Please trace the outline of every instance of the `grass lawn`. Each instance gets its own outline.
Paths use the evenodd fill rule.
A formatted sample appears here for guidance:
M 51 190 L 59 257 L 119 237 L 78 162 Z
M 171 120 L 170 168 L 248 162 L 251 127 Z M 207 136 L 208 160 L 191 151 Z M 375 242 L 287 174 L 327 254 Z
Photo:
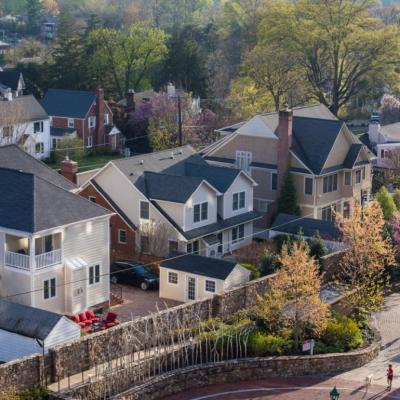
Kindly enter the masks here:
M 101 168 L 103 166 L 108 162 L 112 160 L 124 157 L 120 154 L 96 154 L 94 155 L 87 155 L 78 160 L 79 172 L 82 172 L 97 168 Z M 52 163 L 48 163 L 49 167 L 53 169 L 60 170 L 60 164 Z

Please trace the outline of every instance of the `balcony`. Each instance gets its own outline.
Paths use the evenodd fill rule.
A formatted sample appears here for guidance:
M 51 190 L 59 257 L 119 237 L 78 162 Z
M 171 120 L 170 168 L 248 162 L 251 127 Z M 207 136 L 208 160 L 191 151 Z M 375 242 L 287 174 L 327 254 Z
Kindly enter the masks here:
M 36 270 L 38 270 L 52 266 L 61 263 L 62 258 L 61 253 L 61 249 L 57 249 L 52 251 L 40 254 L 34 256 L 35 262 Z M 31 265 L 31 257 L 25 254 L 15 253 L 10 251 L 6 251 L 6 264 L 7 266 L 29 271 Z

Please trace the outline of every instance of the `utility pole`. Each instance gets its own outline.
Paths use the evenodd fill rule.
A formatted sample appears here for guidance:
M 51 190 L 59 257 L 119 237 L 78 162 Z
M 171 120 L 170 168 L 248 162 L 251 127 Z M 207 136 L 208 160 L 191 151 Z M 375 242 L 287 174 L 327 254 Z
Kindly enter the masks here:
M 181 99 L 179 95 L 178 98 L 178 130 L 179 142 L 179 146 L 182 146 L 183 142 L 182 125 L 182 118 L 181 103 Z

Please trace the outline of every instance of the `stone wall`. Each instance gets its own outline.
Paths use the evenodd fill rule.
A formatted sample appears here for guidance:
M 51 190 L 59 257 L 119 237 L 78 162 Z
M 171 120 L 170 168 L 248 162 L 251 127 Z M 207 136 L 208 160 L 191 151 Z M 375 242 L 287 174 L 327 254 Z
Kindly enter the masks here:
M 328 255 L 321 257 L 320 264 L 321 262 L 321 268 L 324 274 L 323 276 L 324 282 L 328 283 L 333 281 L 336 279 L 336 275 L 339 269 L 339 264 L 344 253 L 344 251 L 342 250 L 336 252 L 328 254 Z

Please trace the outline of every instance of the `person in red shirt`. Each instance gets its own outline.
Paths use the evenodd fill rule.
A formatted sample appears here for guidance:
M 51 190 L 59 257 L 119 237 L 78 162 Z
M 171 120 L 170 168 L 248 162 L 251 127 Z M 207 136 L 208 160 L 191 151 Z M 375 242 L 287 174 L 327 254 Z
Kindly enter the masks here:
M 393 378 L 394 374 L 394 371 L 391 364 L 389 364 L 387 371 L 387 376 L 388 390 L 391 391 Z

